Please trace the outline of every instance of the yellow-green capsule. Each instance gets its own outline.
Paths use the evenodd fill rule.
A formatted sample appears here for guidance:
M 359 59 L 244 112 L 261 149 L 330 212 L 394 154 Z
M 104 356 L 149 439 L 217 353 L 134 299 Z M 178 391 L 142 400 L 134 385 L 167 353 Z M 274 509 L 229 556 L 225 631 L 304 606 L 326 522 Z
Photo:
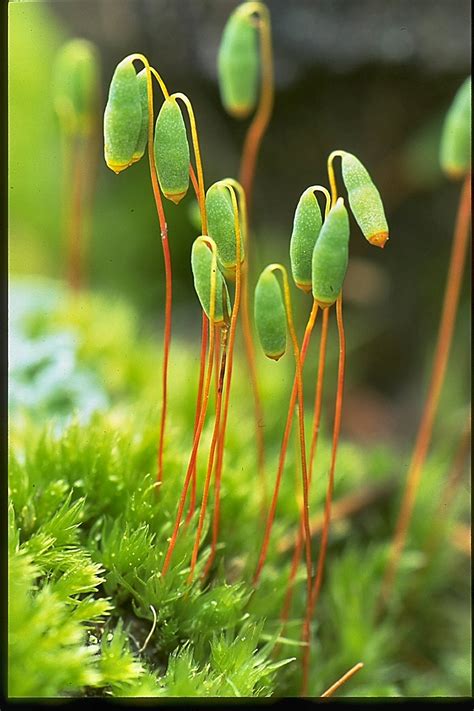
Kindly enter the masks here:
M 349 204 L 356 220 L 363 234 L 370 244 L 383 248 L 388 238 L 388 227 L 380 194 L 363 164 L 352 154 L 344 152 L 342 159 L 342 175 L 348 194 Z
M 446 116 L 443 129 L 440 152 L 440 160 L 443 171 L 453 178 L 463 177 L 471 168 L 471 77 L 468 77 L 458 90 Z
M 137 74 L 137 80 L 142 110 L 142 120 L 133 159 L 133 163 L 139 161 L 143 156 L 147 146 L 149 122 L 148 101 L 147 72 L 145 68 Z
M 267 357 L 274 360 L 279 360 L 286 350 L 286 316 L 282 292 L 278 280 L 271 270 L 265 269 L 260 276 L 255 289 L 254 314 L 257 331 L 262 348 Z
M 211 284 L 212 278 L 213 256 L 212 252 L 210 248 L 203 239 L 198 237 L 193 243 L 191 255 L 191 263 L 194 280 L 195 289 L 202 307 L 209 319 L 211 318 Z M 216 270 L 214 318 L 214 323 L 218 324 L 229 319 L 229 308 L 230 300 L 229 295 L 225 281 L 217 266 Z
M 229 190 L 223 183 L 217 182 L 210 186 L 206 194 L 206 207 L 209 235 L 215 242 L 217 246 L 219 262 L 223 269 L 230 272 L 234 271 L 237 263 L 235 224 L 233 205 Z M 244 241 L 241 236 L 240 246 L 241 262 L 244 258 Z
M 312 285 L 312 257 L 314 246 L 321 230 L 322 222 L 320 207 L 312 189 L 308 188 L 301 196 L 294 215 L 293 228 L 290 243 L 290 260 L 292 273 L 296 286 L 306 292 L 310 292 Z
M 252 16 L 244 4 L 236 8 L 230 16 L 224 29 L 218 56 L 218 74 L 222 103 L 229 114 L 237 118 L 246 118 L 255 108 L 257 101 L 259 78 L 259 54 L 257 32 Z
M 343 198 L 339 198 L 327 216 L 323 224 L 318 238 L 314 247 L 312 258 L 312 287 L 313 297 L 321 308 L 327 308 L 335 302 L 342 288 L 348 264 L 349 224 L 348 214 L 344 204 Z
M 133 163 L 142 124 L 142 105 L 137 77 L 132 60 L 127 57 L 118 64 L 111 81 L 107 103 L 104 116 L 104 146 L 106 163 L 114 172 L 119 173 Z
M 59 51 L 55 61 L 53 84 L 54 106 L 64 133 L 79 135 L 85 135 L 90 132 L 97 112 L 99 89 L 99 59 L 97 50 L 91 42 L 83 39 L 73 39 L 64 44 Z
M 177 204 L 187 193 L 189 182 L 189 176 L 190 154 L 186 128 L 181 110 L 175 98 L 169 97 L 163 104 L 157 118 L 155 128 L 154 151 L 157 171 L 161 189 L 166 198 Z

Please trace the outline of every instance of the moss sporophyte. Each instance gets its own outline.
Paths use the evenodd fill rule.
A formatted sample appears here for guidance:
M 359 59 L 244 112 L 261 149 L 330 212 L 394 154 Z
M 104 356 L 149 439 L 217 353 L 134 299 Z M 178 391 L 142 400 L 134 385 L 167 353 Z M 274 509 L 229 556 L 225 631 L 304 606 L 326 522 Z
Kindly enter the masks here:
M 167 229 L 161 194 L 177 205 L 187 192 L 190 176 L 201 213 L 201 234 L 192 245 L 191 262 L 195 288 L 202 312 L 200 365 L 192 444 L 172 532 L 163 561 L 161 576 L 167 576 L 179 537 L 195 518 L 197 490 L 197 459 L 208 410 L 214 374 L 214 421 L 187 583 L 194 581 L 212 481 L 214 485 L 211 548 L 201 574 L 203 580 L 211 573 L 217 550 L 220 512 L 220 500 L 237 322 L 242 323 L 246 355 L 255 404 L 257 461 L 265 509 L 263 416 L 249 310 L 248 280 L 250 259 L 248 213 L 257 156 L 271 113 L 273 102 L 273 69 L 269 12 L 263 3 L 247 1 L 234 10 L 224 31 L 218 61 L 222 102 L 231 115 L 242 119 L 256 110 L 245 140 L 239 181 L 228 177 L 205 189 L 197 127 L 191 103 L 183 93 L 170 94 L 162 78 L 142 54 L 131 54 L 119 63 L 112 78 L 104 118 L 105 160 L 116 174 L 140 160 L 148 146 L 150 174 L 160 226 L 165 266 L 166 290 L 162 386 L 162 408 L 158 449 L 158 482 L 166 487 L 166 469 L 163 459 L 167 405 L 167 377 L 171 335 L 172 273 Z M 253 581 L 256 587 L 266 560 L 296 402 L 298 402 L 299 441 L 303 497 L 294 556 L 281 617 L 283 625 L 287 620 L 303 545 L 306 564 L 306 613 L 303 629 L 303 693 L 307 692 L 310 644 L 310 627 L 322 581 L 327 544 L 342 407 L 345 359 L 345 342 L 342 312 L 342 289 L 348 263 L 349 219 L 343 198 L 338 198 L 333 166 L 334 156 L 341 156 L 343 181 L 347 189 L 350 209 L 369 244 L 383 247 L 389 235 L 380 195 L 363 164 L 347 151 L 334 151 L 327 162 L 331 194 L 324 186 L 314 185 L 306 189 L 297 204 L 290 244 L 291 273 L 297 287 L 312 295 L 312 306 L 300 348 L 294 325 L 289 282 L 285 266 L 273 263 L 263 270 L 255 288 L 255 324 L 264 353 L 275 361 L 285 353 L 288 330 L 295 360 L 295 374 L 273 493 L 266 520 L 262 546 Z M 331 455 L 321 547 L 314 577 L 309 522 L 309 495 L 321 416 L 329 314 L 334 303 L 339 339 L 339 360 Z M 306 456 L 303 391 L 303 367 L 311 336 L 319 311 L 323 311 L 309 465 Z M 164 98 L 154 126 L 153 77 L 157 80 Z M 178 100 L 187 108 L 196 169 L 191 164 L 187 131 Z M 316 196 L 319 192 L 325 197 L 324 220 Z M 133 63 L 139 60 L 145 68 L 137 74 Z M 232 298 L 227 282 L 234 284 Z M 283 293 L 276 275 L 282 276 Z M 357 664 L 343 679 L 360 668 Z M 188 515 L 184 511 L 189 496 Z

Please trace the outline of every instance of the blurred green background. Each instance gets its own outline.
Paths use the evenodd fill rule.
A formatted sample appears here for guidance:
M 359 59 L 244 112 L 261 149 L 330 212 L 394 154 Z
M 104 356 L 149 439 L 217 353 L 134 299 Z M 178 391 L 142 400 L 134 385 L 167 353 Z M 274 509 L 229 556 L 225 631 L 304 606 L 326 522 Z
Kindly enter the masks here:
M 369 247 L 353 224 L 350 266 L 345 287 L 349 356 L 344 425 L 346 435 L 369 441 L 378 438 L 411 438 L 418 419 L 421 394 L 428 377 L 439 314 L 460 185 L 448 183 L 438 167 L 438 146 L 443 117 L 459 85 L 470 71 L 470 10 L 468 0 L 355 0 L 300 0 L 290 3 L 270 0 L 276 73 L 276 97 L 273 119 L 263 144 L 256 177 L 253 218 L 254 258 L 250 283 L 267 260 L 288 262 L 288 243 L 296 201 L 304 188 L 313 183 L 326 183 L 326 156 L 337 147 L 355 152 L 367 166 L 384 198 L 392 239 L 383 252 Z M 59 131 L 51 100 L 53 62 L 59 46 L 68 38 L 83 37 L 97 43 L 102 65 L 102 110 L 113 68 L 127 53 L 144 52 L 164 77 L 171 90 L 186 92 L 194 104 L 201 141 L 206 183 L 237 173 L 241 146 L 247 124 L 230 119 L 221 108 L 216 78 L 217 47 L 224 23 L 237 0 L 71 0 L 67 2 L 13 2 L 9 4 L 10 195 L 10 273 L 65 278 L 65 246 L 62 231 L 63 186 Z M 97 182 L 92 223 L 89 282 L 92 289 L 130 301 L 139 314 L 143 328 L 160 337 L 164 296 L 162 251 L 146 160 L 117 176 L 107 169 L 98 145 Z M 174 274 L 174 332 L 197 343 L 200 319 L 190 269 L 190 246 L 197 233 L 192 220 L 193 199 L 190 194 L 179 207 L 166 203 Z M 443 409 L 454 413 L 464 402 L 469 380 L 469 288 L 464 284 L 451 367 L 444 394 Z M 310 303 L 299 293 L 294 296 L 300 327 L 306 318 Z M 447 417 L 440 426 L 458 428 L 457 414 L 452 423 Z

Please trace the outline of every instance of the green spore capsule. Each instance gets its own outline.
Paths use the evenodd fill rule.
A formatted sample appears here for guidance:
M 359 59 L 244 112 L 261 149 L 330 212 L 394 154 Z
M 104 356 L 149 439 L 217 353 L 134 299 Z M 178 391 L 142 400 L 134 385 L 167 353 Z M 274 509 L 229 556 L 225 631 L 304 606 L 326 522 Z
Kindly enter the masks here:
M 443 129 L 440 152 L 440 160 L 443 171 L 452 178 L 459 178 L 469 172 L 471 165 L 471 77 L 468 77 L 458 90 L 446 116 Z
M 99 87 L 99 60 L 97 51 L 94 45 L 87 40 L 79 39 L 73 39 L 62 46 L 58 53 L 55 63 L 53 85 L 54 106 L 63 131 L 71 135 L 87 135 L 91 131 L 97 110 Z
M 209 235 L 215 242 L 217 246 L 219 262 L 223 269 L 230 272 L 234 272 L 237 262 L 235 224 L 233 207 L 229 189 L 223 184 L 218 182 L 210 186 L 206 194 L 206 207 Z M 241 256 L 241 262 L 244 258 L 244 243 L 241 232 L 240 250 Z
M 344 204 L 343 198 L 339 198 L 334 206 L 330 211 L 323 224 L 318 238 L 315 244 L 312 257 L 312 290 L 314 299 L 321 308 L 328 308 L 335 302 L 342 288 L 348 264 L 349 224 L 348 214 Z
M 165 197 L 177 205 L 186 194 L 189 184 L 189 174 L 190 154 L 186 128 L 180 107 L 174 97 L 170 97 L 164 101 L 156 121 L 154 147 L 156 166 L 161 189 Z
M 244 3 L 231 14 L 224 29 L 218 55 L 218 72 L 221 97 L 224 107 L 229 114 L 237 118 L 245 118 L 254 110 L 257 100 L 259 77 L 259 56 L 257 32 L 252 16 L 248 12 Z
M 363 234 L 370 244 L 383 248 L 388 239 L 388 227 L 382 202 L 379 192 L 375 186 L 367 170 L 354 155 L 344 152 L 342 158 L 342 175 L 348 194 L 349 204 L 356 220 Z
M 139 134 L 133 158 L 133 162 L 138 162 L 143 156 L 145 152 L 147 144 L 149 123 L 148 102 L 147 77 L 147 72 L 145 68 L 137 74 L 137 80 L 141 102 L 142 114 L 142 120 Z
M 213 262 L 213 255 L 211 250 L 204 240 L 197 238 L 193 243 L 191 255 L 191 263 L 194 280 L 195 289 L 202 307 L 209 319 L 211 318 L 211 310 L 210 306 L 212 266 Z M 229 306 L 230 300 L 226 283 L 219 269 L 216 266 L 216 282 L 214 319 L 214 323 L 220 323 L 229 319 Z
M 142 104 L 137 77 L 132 59 L 126 58 L 117 65 L 111 81 L 107 103 L 104 116 L 104 141 L 105 159 L 108 167 L 118 174 L 129 166 L 135 161 L 137 145 L 142 125 Z
M 260 276 L 255 289 L 254 314 L 257 331 L 262 348 L 267 357 L 276 361 L 280 359 L 286 350 L 286 316 L 282 292 L 278 281 L 272 271 L 265 269 Z
M 290 260 L 292 273 L 296 286 L 306 292 L 310 292 L 312 285 L 312 257 L 314 246 L 321 230 L 322 222 L 320 207 L 312 189 L 308 189 L 301 195 L 294 215 L 293 228 L 290 243 Z

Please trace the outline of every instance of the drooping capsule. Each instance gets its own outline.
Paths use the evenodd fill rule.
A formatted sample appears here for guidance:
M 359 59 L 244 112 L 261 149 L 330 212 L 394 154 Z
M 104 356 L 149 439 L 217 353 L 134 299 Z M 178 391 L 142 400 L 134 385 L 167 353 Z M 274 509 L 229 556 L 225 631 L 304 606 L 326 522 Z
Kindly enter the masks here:
M 349 221 L 343 198 L 339 198 L 327 216 L 323 224 L 318 238 L 315 244 L 312 257 L 312 287 L 313 297 L 321 308 L 327 308 L 335 302 L 342 288 L 348 264 L 349 226 Z
M 237 249 L 234 213 L 232 201 L 229 190 L 222 182 L 217 182 L 210 186 L 206 194 L 206 207 L 209 235 L 215 242 L 217 246 L 219 262 L 223 269 L 230 272 L 234 272 L 237 262 Z M 244 259 L 244 242 L 241 231 L 240 249 L 241 261 Z
M 441 142 L 440 155 L 440 160 L 443 171 L 453 178 L 463 177 L 471 168 L 471 77 L 468 77 L 458 90 L 445 118 Z
M 211 316 L 211 287 L 213 260 L 213 255 L 210 248 L 202 238 L 198 237 L 193 243 L 191 255 L 191 263 L 194 280 L 195 289 L 202 307 L 209 319 Z M 220 323 L 228 320 L 230 299 L 225 281 L 217 266 L 215 266 L 215 294 L 214 323 Z
M 290 243 L 290 260 L 292 273 L 296 286 L 306 292 L 310 292 L 312 284 L 312 257 L 314 246 L 321 230 L 322 222 L 320 207 L 312 189 L 310 188 L 303 192 L 300 198 L 294 215 L 293 228 Z
M 99 57 L 96 47 L 89 41 L 82 39 L 74 39 L 65 43 L 59 51 L 55 61 L 53 80 L 53 88 L 54 106 L 63 131 L 71 135 L 86 135 L 91 131 L 97 110 L 99 91 Z
M 138 138 L 133 158 L 133 162 L 138 162 L 143 156 L 146 149 L 148 137 L 149 122 L 148 101 L 147 72 L 146 67 L 137 74 L 137 79 L 142 111 L 142 119 Z
M 221 99 L 225 109 L 231 115 L 237 118 L 246 118 L 254 109 L 257 102 L 259 79 L 259 55 L 257 31 L 254 20 L 246 7 L 248 3 L 244 3 L 235 9 L 229 18 L 224 29 L 218 56 L 218 71 Z
M 388 239 L 388 227 L 380 194 L 363 164 L 352 154 L 344 152 L 342 159 L 342 174 L 344 183 L 348 192 L 349 204 L 356 220 L 363 234 L 370 244 L 383 248 Z
M 260 276 L 255 289 L 254 314 L 257 331 L 262 348 L 267 357 L 277 361 L 286 352 L 286 316 L 282 292 L 278 280 L 271 270 L 265 268 Z
M 190 154 L 185 122 L 179 105 L 175 98 L 169 97 L 164 102 L 157 117 L 155 129 L 154 150 L 157 171 L 161 189 L 166 198 L 177 204 L 187 193 L 189 182 L 189 174 Z
M 119 173 L 133 163 L 142 124 L 142 105 L 137 77 L 132 60 L 127 57 L 118 64 L 111 81 L 107 103 L 104 116 L 104 149 L 107 166 L 115 172 Z

